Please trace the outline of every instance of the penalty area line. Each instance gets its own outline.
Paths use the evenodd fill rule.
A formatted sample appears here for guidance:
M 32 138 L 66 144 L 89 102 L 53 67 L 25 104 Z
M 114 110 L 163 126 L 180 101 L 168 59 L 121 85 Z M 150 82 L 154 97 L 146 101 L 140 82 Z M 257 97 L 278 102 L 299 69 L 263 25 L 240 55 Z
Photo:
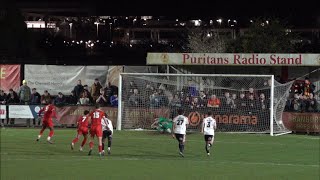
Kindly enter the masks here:
M 46 161 L 50 160 L 61 161 L 86 161 L 95 160 L 114 161 L 169 161 L 171 160 L 165 159 L 161 159 L 135 158 L 122 158 L 112 157 L 110 160 L 107 155 L 103 158 L 99 159 L 99 157 L 89 156 L 85 158 L 79 158 L 79 156 L 66 156 L 68 157 L 77 158 L 75 159 L 65 159 L 67 158 L 62 159 L 46 158 L 27 158 L 7 159 L 4 158 L 0 161 L 28 161 L 33 160 Z M 247 165 L 251 165 L 272 166 L 281 166 L 302 167 L 308 167 L 319 168 L 320 166 L 319 164 L 301 164 L 283 163 L 263 162 L 256 162 L 236 161 L 216 161 L 215 159 L 214 164 L 230 164 Z M 195 162 L 204 163 L 212 162 L 214 161 L 204 160 L 198 160 L 180 159 L 183 161 Z M 176 161 L 177 160 L 173 160 L 171 161 Z

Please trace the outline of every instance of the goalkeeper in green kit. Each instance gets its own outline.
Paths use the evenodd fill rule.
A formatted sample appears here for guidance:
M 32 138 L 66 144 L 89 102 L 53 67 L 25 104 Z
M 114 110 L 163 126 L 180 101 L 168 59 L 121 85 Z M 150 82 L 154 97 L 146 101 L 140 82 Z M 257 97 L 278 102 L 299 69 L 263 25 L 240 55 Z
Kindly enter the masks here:
M 171 131 L 173 124 L 172 120 L 169 119 L 164 117 L 158 117 L 160 118 L 156 118 L 154 123 L 151 126 L 151 128 L 156 129 L 161 133 L 166 133 L 164 132 L 171 133 Z

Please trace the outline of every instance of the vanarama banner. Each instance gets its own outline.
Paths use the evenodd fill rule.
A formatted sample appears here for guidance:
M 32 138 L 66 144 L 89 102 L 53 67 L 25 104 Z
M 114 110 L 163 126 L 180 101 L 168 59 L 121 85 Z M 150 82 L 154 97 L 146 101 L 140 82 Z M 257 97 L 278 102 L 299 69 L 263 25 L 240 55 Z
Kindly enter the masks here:
M 16 91 L 19 89 L 20 85 L 20 65 L 16 65 L 0 64 L 0 89 L 5 91 L 7 93 L 11 88 Z
M 283 123 L 288 130 L 299 132 L 320 132 L 320 113 L 298 113 L 288 112 L 284 112 L 282 117 L 283 121 Z
M 320 66 L 320 54 L 268 54 L 246 53 L 239 54 L 237 53 L 147 53 L 147 65 L 223 65 L 246 66 L 301 66 Z
M 214 116 L 213 116 L 216 120 L 219 129 L 225 131 L 230 131 L 235 130 L 240 131 L 244 131 L 249 128 L 253 131 L 263 131 L 270 127 L 266 126 L 269 123 L 268 112 L 261 113 L 255 112 L 250 113 L 242 112 L 236 113 L 238 112 L 223 112 L 212 109 Z M 152 124 L 156 118 L 161 117 L 167 117 L 172 118 L 172 109 L 167 108 L 149 109 L 131 108 L 129 106 L 123 115 L 123 120 L 122 125 L 124 129 L 136 129 L 134 128 L 150 129 Z M 184 115 L 188 117 L 189 121 L 188 129 L 200 129 L 202 121 L 206 116 L 209 109 L 207 107 L 202 109 L 193 109 L 185 110 Z

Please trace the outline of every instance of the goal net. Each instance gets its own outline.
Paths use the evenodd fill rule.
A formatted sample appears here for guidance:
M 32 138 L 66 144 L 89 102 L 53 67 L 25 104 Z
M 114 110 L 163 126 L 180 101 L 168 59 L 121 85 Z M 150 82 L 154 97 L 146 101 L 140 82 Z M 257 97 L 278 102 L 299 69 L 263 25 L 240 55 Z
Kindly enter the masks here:
M 172 120 L 177 114 L 177 110 L 181 107 L 184 111 L 184 115 L 189 118 L 189 125 L 188 130 L 199 130 L 203 119 L 208 111 L 212 111 L 217 122 L 217 131 L 224 132 L 268 133 L 275 135 L 289 132 L 282 123 L 282 115 L 289 92 L 292 83 L 282 84 L 275 81 L 273 75 L 244 75 L 210 74 L 166 74 L 146 73 L 142 74 L 138 73 L 121 73 L 119 80 L 119 95 L 118 118 L 117 129 L 151 129 L 151 126 L 157 118 L 164 117 Z

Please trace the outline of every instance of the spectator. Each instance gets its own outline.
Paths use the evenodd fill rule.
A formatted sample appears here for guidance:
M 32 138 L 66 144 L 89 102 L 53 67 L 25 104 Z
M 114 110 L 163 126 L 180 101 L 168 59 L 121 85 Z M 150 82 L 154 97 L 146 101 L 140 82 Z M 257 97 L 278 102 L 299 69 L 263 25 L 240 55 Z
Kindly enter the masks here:
M 30 104 L 40 104 L 41 102 L 41 96 L 36 90 L 36 88 L 34 88 L 33 87 L 31 96 L 30 100 Z
M 43 95 L 41 97 L 41 104 L 50 104 L 51 102 L 51 97 L 50 93 L 47 92 L 49 91 L 45 90 Z
M 189 91 L 189 90 L 188 86 L 189 88 L 188 84 L 184 84 L 186 85 L 183 85 L 183 87 L 181 91 L 181 95 L 184 95 L 184 99 L 186 96 L 190 96 Z
M 201 105 L 198 98 L 197 97 L 193 97 L 192 100 L 191 105 L 191 109 L 200 108 L 201 106 Z
M 296 93 L 301 94 L 302 92 L 303 87 L 303 83 L 301 81 L 297 81 L 297 79 L 293 84 L 290 90 L 290 93 L 294 93 L 295 94 Z
M 138 89 L 137 85 L 133 82 L 135 81 L 130 81 L 129 84 L 129 89 L 128 94 L 129 98 L 133 93 L 134 95 L 134 89 Z
M 183 102 L 184 109 L 185 108 L 191 109 L 191 103 L 190 96 L 186 96 Z
M 165 91 L 161 89 L 158 90 L 160 99 L 160 104 L 161 108 L 163 106 L 168 106 L 169 102 L 168 96 L 164 93 L 169 91 Z
M 142 104 L 142 103 L 139 93 L 138 89 L 134 89 L 133 94 L 130 96 L 129 101 L 129 105 L 135 107 L 137 107 Z
M 96 78 L 94 82 L 91 87 L 91 97 L 92 97 L 94 102 L 96 102 L 97 99 L 100 95 L 100 90 L 102 87 L 102 86 L 97 78 Z
M 221 99 L 222 107 L 225 108 L 231 108 L 231 104 L 232 100 L 230 96 L 230 93 L 229 92 L 225 92 L 224 95 L 225 96 Z
M 60 92 L 59 91 L 58 95 L 54 100 L 54 105 L 58 106 L 62 106 L 66 104 L 66 99 L 64 95 Z
M 300 104 L 301 112 L 306 112 L 307 110 L 307 99 L 308 99 L 307 95 L 301 95 L 300 98 Z
M 83 105 L 89 105 L 93 102 L 91 102 L 89 96 L 89 92 L 85 90 L 84 90 L 81 95 L 79 99 L 78 104 Z
M 238 100 L 238 104 L 237 105 L 238 109 L 242 111 L 246 109 L 248 105 L 248 101 L 245 97 L 245 95 L 243 91 L 242 93 L 241 91 L 240 96 Z
M 7 97 L 7 104 L 15 104 L 20 102 L 19 98 L 16 92 L 14 91 L 12 90 L 14 89 L 9 89 L 9 93 Z M 14 124 L 15 120 L 14 118 L 9 118 L 11 119 L 7 119 L 7 123 L 8 125 L 10 120 L 10 124 Z
M 248 103 L 248 107 L 251 109 L 253 109 L 257 107 L 257 101 L 258 100 L 254 99 L 254 94 L 249 94 Z
M 83 89 L 84 91 L 88 91 L 90 94 L 89 89 L 88 85 L 83 85 Z
M 6 104 L 7 96 L 2 89 L 1 91 L 0 89 L 0 105 L 2 105 Z M 4 119 L 2 119 L 2 124 L 0 125 L 4 126 Z M 7 123 L 8 125 L 8 121 L 7 119 Z
M 112 85 L 109 81 L 108 84 L 107 84 L 111 91 L 111 95 L 118 94 L 118 87 L 114 85 Z
M 269 109 L 269 105 L 270 103 L 269 102 L 271 101 L 267 100 L 266 99 L 266 98 L 264 94 L 265 93 L 261 93 L 260 95 L 258 107 L 260 108 L 258 109 L 264 110 L 268 110 Z
M 118 94 L 116 93 L 110 97 L 110 102 L 112 107 L 118 107 Z
M 258 93 L 253 89 L 255 88 L 249 88 L 249 92 L 247 93 L 246 98 L 249 99 L 249 96 L 252 95 L 253 95 L 253 99 L 258 100 L 259 98 Z
M 80 98 L 81 94 L 82 93 L 84 89 L 82 85 L 81 80 L 78 80 L 77 84 L 74 88 L 75 96 L 77 99 L 78 100 Z
M 309 97 L 307 101 L 307 111 L 312 112 L 317 112 L 318 108 L 318 103 L 316 99 L 312 93 L 309 95 Z
M 7 97 L 6 93 L 2 90 L 0 90 L 0 104 L 6 104 Z
M 89 89 L 88 85 L 84 85 L 83 88 L 84 88 L 82 94 L 81 92 L 80 99 L 85 91 L 86 93 L 86 97 L 90 98 L 89 99 L 89 104 L 93 104 L 93 102 L 94 102 L 89 90 L 87 89 Z
M 294 97 L 291 103 L 291 108 L 290 109 L 294 111 L 301 111 L 301 100 L 298 93 L 296 93 L 295 92 Z
M 177 110 L 177 109 L 181 108 L 182 104 L 180 99 L 178 95 L 179 94 L 175 94 L 171 102 L 170 103 L 170 108 Z
M 220 99 L 215 96 L 217 95 L 212 95 L 210 99 L 208 100 L 207 107 L 219 108 L 221 104 Z
M 72 105 L 76 105 L 78 101 L 77 100 L 76 95 L 75 97 L 75 92 L 72 90 L 70 95 L 67 97 L 66 102 L 67 104 Z
M 106 96 L 103 88 L 100 89 L 100 94 L 97 100 L 96 99 L 96 103 L 103 107 L 103 106 L 107 106 L 108 104 L 107 105 L 108 100 L 107 102 L 107 97 Z
M 24 85 L 20 86 L 20 87 L 18 95 L 20 98 L 20 102 L 24 104 L 28 104 L 30 102 L 31 94 L 31 90 L 29 86 L 27 85 L 27 81 L 25 80 L 23 80 L 22 83 Z
M 149 97 L 153 94 L 154 88 L 149 84 L 151 83 L 147 83 L 146 86 L 143 97 L 144 97 L 145 103 L 147 105 L 151 104 L 150 103 L 150 98 L 152 97 Z
M 315 85 L 312 83 L 310 81 L 308 77 L 306 77 L 304 82 L 302 92 L 303 90 L 303 95 L 306 95 L 304 96 L 309 97 L 311 93 L 312 94 L 313 94 L 315 89 Z
M 265 95 L 265 99 L 270 99 L 271 85 L 272 82 L 271 79 L 266 80 L 268 81 L 264 81 L 263 87 L 259 90 L 259 94 L 263 93 Z
M 207 105 L 207 100 L 208 102 L 206 94 L 202 91 L 200 91 L 199 96 L 200 106 L 202 107 L 206 107 Z
M 106 87 L 104 89 L 105 95 L 107 99 L 107 104 L 110 105 L 111 104 L 110 101 L 111 96 L 114 94 L 113 91 L 112 87 L 111 89 L 111 85 L 109 82 Z
M 14 91 L 12 90 L 14 89 L 9 89 L 9 93 L 7 97 L 7 101 L 6 99 L 7 104 L 15 104 L 20 102 L 19 98 L 16 92 Z
M 152 95 L 150 97 L 150 107 L 152 108 L 156 108 L 160 107 L 160 97 L 157 91 L 154 91 Z
M 232 93 L 231 102 L 231 109 L 233 109 L 233 110 L 237 108 L 238 101 L 237 96 L 235 93 L 233 95 Z

